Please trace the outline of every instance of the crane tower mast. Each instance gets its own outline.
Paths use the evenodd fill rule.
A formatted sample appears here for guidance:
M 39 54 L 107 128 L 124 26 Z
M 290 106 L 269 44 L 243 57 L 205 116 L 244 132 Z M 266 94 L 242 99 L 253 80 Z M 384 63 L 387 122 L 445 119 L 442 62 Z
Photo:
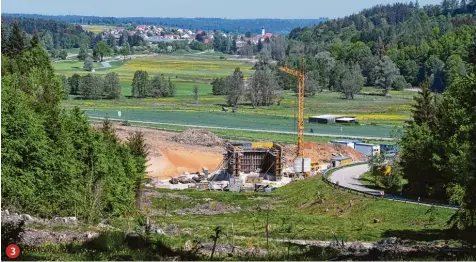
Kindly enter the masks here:
M 298 79 L 298 130 L 297 153 L 297 157 L 304 158 L 304 86 L 305 82 L 304 71 L 304 58 L 302 58 L 301 68 L 299 71 L 291 69 L 286 66 L 280 68 L 280 70 L 289 74 L 296 76 Z

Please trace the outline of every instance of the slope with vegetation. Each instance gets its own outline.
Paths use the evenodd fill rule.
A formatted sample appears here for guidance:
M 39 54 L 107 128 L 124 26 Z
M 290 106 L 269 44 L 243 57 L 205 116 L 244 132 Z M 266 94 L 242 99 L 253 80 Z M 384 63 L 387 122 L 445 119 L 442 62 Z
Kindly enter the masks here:
M 144 141 L 140 134 L 131 135 L 128 143 L 122 144 L 118 140 L 107 121 L 101 133 L 93 130 L 84 113 L 77 108 L 65 110 L 60 103 L 64 95 L 63 84 L 60 78 L 56 76 L 47 53 L 35 37 L 30 43 L 23 37 L 23 33 L 15 26 L 8 39 L 4 40 L 10 49 L 2 50 L 2 185 L 2 208 L 18 212 L 24 212 L 43 217 L 64 216 L 76 216 L 80 219 L 93 222 L 106 217 L 111 217 L 135 213 L 135 200 L 139 197 L 141 183 L 145 170 L 145 152 L 143 147 Z
M 468 47 L 471 42 L 471 35 L 475 32 L 476 18 L 474 14 L 476 1 L 445 1 L 440 5 L 432 5 L 421 7 L 416 3 L 385 5 L 377 6 L 347 17 L 328 21 L 314 27 L 297 28 L 290 33 L 290 42 L 287 52 L 286 63 L 299 67 L 302 54 L 306 57 L 306 71 L 311 72 L 316 76 L 315 80 L 318 87 L 341 91 L 347 97 L 353 86 L 360 86 L 354 80 L 344 78 L 346 68 L 359 68 L 368 85 L 373 85 L 382 89 L 385 95 L 392 89 L 400 90 L 407 87 L 420 85 L 426 78 L 430 78 L 431 89 L 442 92 L 458 74 L 466 74 L 469 55 Z

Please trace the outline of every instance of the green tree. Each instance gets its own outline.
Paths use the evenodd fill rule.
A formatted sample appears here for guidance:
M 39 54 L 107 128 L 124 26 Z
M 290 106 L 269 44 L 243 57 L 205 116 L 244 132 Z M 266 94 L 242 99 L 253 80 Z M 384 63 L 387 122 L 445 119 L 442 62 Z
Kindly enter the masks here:
M 2 172 L 2 207 L 42 217 L 67 216 L 73 215 L 84 221 L 96 224 L 100 218 L 110 218 L 133 213 L 138 177 L 143 177 L 145 168 L 145 161 L 140 162 L 126 145 L 121 144 L 111 131 L 98 132 L 92 128 L 86 115 L 77 107 L 71 110 L 66 110 L 60 105 L 64 94 L 64 79 L 56 76 L 47 53 L 40 45 L 23 51 L 15 56 L 4 56 L 2 60 L 2 116 L 1 120 Z M 82 91 L 95 85 L 96 76 L 89 75 L 80 80 Z
M 388 56 L 384 56 L 379 62 L 377 66 L 376 66 L 374 70 L 375 84 L 383 90 L 385 96 L 387 95 L 390 89 L 396 80 L 398 75 L 399 75 L 399 71 L 395 64 L 393 62 Z
M 100 99 L 103 93 L 104 82 L 103 79 L 99 76 L 88 74 L 89 75 L 82 76 L 79 83 L 79 88 L 81 96 L 85 99 Z
M 118 73 L 114 72 L 112 72 L 105 75 L 104 84 L 103 90 L 105 97 L 109 99 L 119 99 L 121 94 L 121 86 L 119 77 Z
M 107 40 L 107 44 L 112 48 L 116 47 L 117 46 L 115 37 L 111 34 L 110 33 Z
M 228 105 L 236 107 L 238 104 L 239 99 L 240 99 L 243 94 L 244 90 L 244 76 L 240 69 L 241 68 L 236 68 L 228 83 L 228 87 L 226 100 Z
M 21 54 L 26 48 L 26 42 L 24 34 L 21 29 L 19 25 L 16 23 L 14 23 L 10 34 L 6 42 L 5 41 L 6 51 L 8 56 L 15 57 Z
M 311 97 L 313 96 L 320 90 L 319 85 L 319 72 L 315 70 L 308 72 L 305 75 L 305 89 L 304 87 L 305 94 L 303 94 L 307 97 Z
M 194 99 L 195 104 L 198 104 L 199 102 L 199 90 L 198 86 L 194 85 L 193 89 L 193 93 Z
M 64 92 L 63 95 L 64 95 L 63 97 L 64 99 L 68 99 L 71 91 L 71 87 L 70 85 L 67 77 L 63 75 L 62 75 L 58 77 L 60 77 Z
M 47 50 L 52 50 L 54 47 L 54 41 L 53 36 L 50 31 L 46 31 L 42 37 L 41 37 L 43 45 Z
M 92 58 L 87 57 L 84 62 L 83 67 L 84 70 L 88 71 L 92 71 L 93 69 L 93 63 L 91 59 Z
M 79 85 L 81 76 L 80 75 L 75 73 L 70 77 L 68 79 L 69 84 L 70 88 L 70 94 L 75 95 L 79 95 L 80 93 Z
M 168 87 L 169 93 L 168 91 L 167 97 L 174 97 L 176 94 L 176 87 L 175 83 L 173 83 L 170 76 L 169 75 L 168 82 Z
M 132 96 L 137 98 L 141 98 L 146 97 L 150 95 L 149 88 L 149 76 L 147 72 L 148 71 L 139 70 L 134 73 L 134 75 L 132 83 Z
M 96 44 L 94 48 L 95 52 L 99 55 L 101 63 L 103 60 L 104 56 L 108 56 L 111 55 L 112 51 L 110 47 L 107 43 L 106 41 L 102 40 Z
M 416 103 L 414 105 L 412 111 L 411 109 L 412 114 L 412 118 L 414 122 L 418 125 L 428 124 L 434 122 L 435 115 L 434 100 L 431 90 L 429 81 L 426 79 L 421 85 L 417 95 L 414 99 Z
M 280 88 L 277 81 L 276 77 L 273 71 L 268 68 L 258 69 L 252 77 L 249 91 L 248 96 L 254 108 L 261 106 L 268 106 L 274 104 L 276 100 L 280 94 Z
M 126 43 L 126 45 L 122 47 L 120 51 L 121 53 L 122 56 L 123 54 L 123 62 L 125 61 L 126 57 L 130 55 L 130 47 L 129 43 Z
M 359 93 L 362 90 L 364 83 L 365 80 L 361 72 L 360 66 L 357 64 L 352 64 L 347 66 L 345 73 L 343 76 L 341 83 L 340 91 L 344 96 L 347 99 L 354 99 L 354 95 Z
M 345 75 L 346 71 L 346 65 L 342 62 L 337 62 L 333 68 L 331 72 L 330 81 L 329 80 L 330 88 L 330 89 L 334 91 L 341 90 L 342 88 L 342 81 Z
M 227 88 L 229 77 L 225 78 L 215 78 L 211 83 L 212 87 L 212 91 L 213 95 L 226 95 L 228 91 L 228 86 Z
M 152 79 L 150 82 L 151 96 L 154 97 L 164 97 L 165 92 L 164 89 L 166 87 L 166 83 L 164 83 L 160 74 L 156 74 Z
M 149 147 L 146 143 L 145 138 L 143 132 L 137 131 L 131 134 L 130 134 L 127 140 L 126 144 L 135 160 L 137 164 L 137 169 L 134 173 L 136 177 L 133 177 L 135 184 L 135 194 L 136 204 L 139 209 L 141 208 L 141 200 L 144 175 L 146 174 L 146 168 L 147 158 L 149 154 Z
M 64 60 L 66 59 L 68 54 L 66 50 L 64 49 L 63 49 L 59 52 L 58 57 L 63 60 Z
M 41 41 L 39 37 L 37 32 L 36 31 L 33 35 L 32 39 L 30 41 L 30 48 L 33 48 L 39 45 L 41 45 Z
M 86 48 L 82 46 L 81 45 L 78 56 L 77 57 L 80 61 L 84 61 L 88 56 L 88 53 Z
M 445 76 L 445 85 L 447 86 L 451 85 L 454 81 L 456 79 L 460 76 L 463 76 L 467 74 L 466 68 L 464 62 L 460 56 L 456 54 L 452 54 L 448 59 L 446 63 Z
M 250 31 L 248 31 L 245 33 L 245 37 L 250 38 L 252 34 Z

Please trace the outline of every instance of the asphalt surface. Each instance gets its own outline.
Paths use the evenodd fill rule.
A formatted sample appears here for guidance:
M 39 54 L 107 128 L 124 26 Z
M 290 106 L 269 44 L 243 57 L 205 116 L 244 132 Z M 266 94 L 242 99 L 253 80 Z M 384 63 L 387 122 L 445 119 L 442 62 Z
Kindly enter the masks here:
M 358 165 L 346 167 L 339 169 L 335 171 L 330 175 L 328 179 L 331 183 L 336 184 L 342 187 L 346 188 L 363 193 L 381 197 L 381 191 L 368 188 L 363 185 L 360 181 L 360 176 L 369 170 L 369 164 L 361 164 L 363 165 Z M 413 199 L 410 199 L 395 195 L 388 194 L 384 194 L 384 199 L 412 204 L 427 206 L 432 206 L 444 208 L 454 209 L 458 209 L 458 206 L 435 203 L 423 202 L 417 201 Z
M 374 195 L 380 196 L 380 191 L 378 190 L 370 189 L 364 186 L 360 181 L 360 176 L 369 170 L 369 165 L 365 164 L 360 165 L 352 166 L 340 169 L 332 173 L 329 179 L 332 183 L 337 184 L 343 187 L 353 189 L 360 192 L 368 193 Z

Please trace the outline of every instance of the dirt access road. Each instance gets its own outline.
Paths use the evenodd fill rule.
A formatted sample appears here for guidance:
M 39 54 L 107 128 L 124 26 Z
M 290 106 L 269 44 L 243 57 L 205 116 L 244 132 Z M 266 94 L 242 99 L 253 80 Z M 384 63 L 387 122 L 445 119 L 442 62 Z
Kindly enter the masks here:
M 174 142 L 168 139 L 177 134 L 177 133 L 137 127 L 115 125 L 116 133 L 121 140 L 125 141 L 129 133 L 140 130 L 144 135 L 149 148 L 150 153 L 148 159 L 147 176 L 153 178 L 162 179 L 166 179 L 183 174 L 186 170 L 190 173 L 200 171 L 202 167 L 208 167 L 210 171 L 214 170 L 220 163 L 223 157 L 223 148 L 218 146 L 214 147 L 209 147 L 183 144 Z M 94 127 L 100 127 L 100 124 Z

